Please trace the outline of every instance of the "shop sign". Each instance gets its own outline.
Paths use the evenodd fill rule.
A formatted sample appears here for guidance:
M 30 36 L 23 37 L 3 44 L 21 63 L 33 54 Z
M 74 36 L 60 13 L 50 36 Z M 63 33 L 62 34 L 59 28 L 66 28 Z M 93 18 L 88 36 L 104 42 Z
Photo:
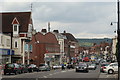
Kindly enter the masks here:
M 0 55 L 14 55 L 14 51 L 10 49 L 0 49 Z

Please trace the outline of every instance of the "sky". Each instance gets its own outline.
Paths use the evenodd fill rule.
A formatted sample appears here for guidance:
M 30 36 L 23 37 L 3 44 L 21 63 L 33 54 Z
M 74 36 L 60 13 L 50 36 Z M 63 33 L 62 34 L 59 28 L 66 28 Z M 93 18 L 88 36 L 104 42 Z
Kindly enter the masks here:
M 14 0 L 3 0 L 5 1 L 0 0 L 0 12 L 26 12 L 31 11 L 31 2 L 32 4 L 32 14 L 33 24 L 34 28 L 38 31 L 41 31 L 41 29 L 47 29 L 47 25 L 50 21 L 51 31 L 55 30 L 59 30 L 60 34 L 61 33 L 65 30 L 67 32 L 72 34 L 77 38 L 111 38 L 115 37 L 116 34 L 113 32 L 117 29 L 117 25 L 116 23 L 112 26 L 109 24 L 112 22 L 117 22 L 117 2 L 116 4 L 115 0 L 88 0 L 90 1 L 86 0 L 39 0 L 41 1 L 35 0 L 22 0 L 18 1 Z

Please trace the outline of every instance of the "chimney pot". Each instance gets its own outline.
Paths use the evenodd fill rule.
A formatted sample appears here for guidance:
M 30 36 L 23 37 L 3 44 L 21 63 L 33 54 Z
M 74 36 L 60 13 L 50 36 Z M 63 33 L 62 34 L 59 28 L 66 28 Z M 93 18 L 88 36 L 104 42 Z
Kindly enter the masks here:
M 41 32 L 47 33 L 47 30 L 46 29 L 42 29 Z
M 57 30 L 55 30 L 52 32 L 59 33 L 59 31 Z

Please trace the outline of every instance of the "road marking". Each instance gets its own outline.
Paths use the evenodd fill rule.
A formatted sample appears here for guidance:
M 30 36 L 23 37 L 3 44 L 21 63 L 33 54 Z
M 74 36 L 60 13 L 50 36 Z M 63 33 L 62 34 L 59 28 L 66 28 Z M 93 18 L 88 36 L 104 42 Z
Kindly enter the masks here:
M 54 74 L 50 74 L 48 75 L 52 75 Z
M 47 78 L 47 76 L 42 76 L 45 78 Z
M 65 71 L 60 71 L 63 72 L 67 72 Z
M 56 74 L 58 73 L 54 73 L 52 74 Z

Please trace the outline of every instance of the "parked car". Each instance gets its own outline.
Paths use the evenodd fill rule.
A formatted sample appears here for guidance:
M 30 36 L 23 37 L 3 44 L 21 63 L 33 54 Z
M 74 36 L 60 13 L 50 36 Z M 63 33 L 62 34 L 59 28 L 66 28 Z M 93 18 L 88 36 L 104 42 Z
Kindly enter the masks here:
M 115 63 L 111 63 L 107 66 L 104 68 L 104 71 L 108 73 L 108 74 L 112 74 L 116 72 L 118 72 L 118 63 L 117 62 Z
M 37 71 L 38 72 L 39 71 L 38 67 L 34 64 L 30 64 L 29 66 L 28 64 L 28 71 L 31 72 Z
M 99 65 L 99 61 L 97 60 L 95 60 L 95 64 L 98 65 Z
M 94 63 L 88 65 L 89 70 L 92 70 L 90 69 L 95 70 L 97 68 L 96 64 L 92 64 Z
M 38 71 L 50 71 L 50 66 L 44 63 L 42 63 L 40 64 L 38 69 L 40 70 Z
M 60 65 L 53 65 L 52 68 L 55 69 L 61 69 L 62 66 Z
M 76 72 L 82 71 L 87 72 L 89 72 L 88 65 L 85 63 L 79 63 L 77 67 L 76 65 Z
M 111 63 L 102 63 L 101 65 L 100 72 L 104 72 L 102 73 L 106 72 L 104 70 L 106 67 L 107 66 Z
M 89 62 L 89 57 L 84 57 L 83 60 L 83 62 Z
M 12 63 L 6 64 L 5 63 L 4 74 L 5 76 L 8 72 L 9 74 L 14 73 L 16 75 L 19 73 L 21 73 L 21 69 L 19 65 L 15 63 L 11 64 Z
M 102 63 L 106 63 L 107 61 L 104 59 L 103 58 L 100 62 L 102 65 Z
M 21 69 L 22 74 L 23 73 L 27 73 L 28 72 L 28 68 L 27 65 L 21 64 L 19 64 Z
M 68 64 L 67 67 L 68 69 L 72 69 L 70 68 L 74 69 L 74 65 L 72 64 Z

